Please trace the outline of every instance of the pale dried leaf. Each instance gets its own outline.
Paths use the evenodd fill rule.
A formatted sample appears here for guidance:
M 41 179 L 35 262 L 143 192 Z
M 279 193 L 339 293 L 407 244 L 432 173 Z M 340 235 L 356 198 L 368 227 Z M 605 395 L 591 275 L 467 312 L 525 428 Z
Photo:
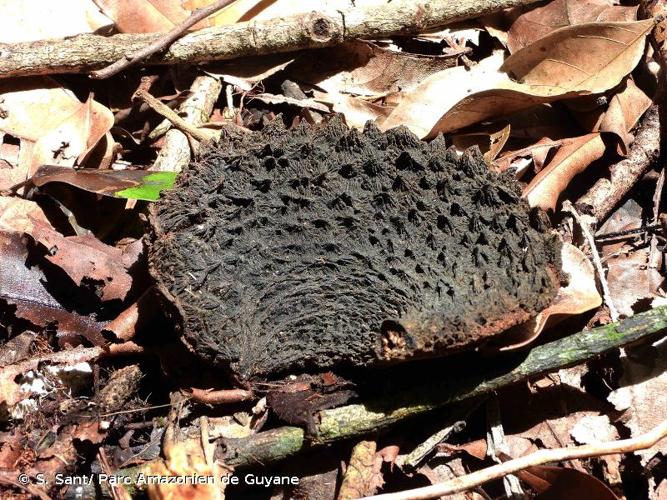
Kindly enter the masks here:
M 633 438 L 648 431 L 664 421 L 667 404 L 667 341 L 663 339 L 650 346 L 646 346 L 627 352 L 621 357 L 622 371 L 622 376 L 619 383 L 620 387 L 612 392 L 608 398 L 617 410 L 625 412 L 625 424 L 631 431 Z M 657 453 L 667 454 L 667 442 L 663 440 L 648 449 L 635 452 L 640 456 L 644 466 Z

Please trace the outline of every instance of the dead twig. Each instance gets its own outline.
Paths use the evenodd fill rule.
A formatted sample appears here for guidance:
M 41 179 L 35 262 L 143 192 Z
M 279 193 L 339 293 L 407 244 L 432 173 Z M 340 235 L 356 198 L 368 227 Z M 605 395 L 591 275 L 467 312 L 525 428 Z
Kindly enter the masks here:
M 580 227 L 583 234 L 586 239 L 591 251 L 591 255 L 602 287 L 604 300 L 609 310 L 612 321 L 617 322 L 620 316 L 613 302 L 603 266 L 598 252 L 596 246 L 595 239 L 588 225 L 570 202 L 567 199 L 563 204 L 563 211 L 568 212 L 572 215 Z
M 140 99 L 146 103 L 152 109 L 171 122 L 176 127 L 183 132 L 188 134 L 198 141 L 202 142 L 212 139 L 212 134 L 203 131 L 192 125 L 187 122 L 171 109 L 149 93 L 142 89 L 138 89 L 135 93 L 135 97 Z
M 419 500 L 435 498 L 468 490 L 492 480 L 524 470 L 530 467 L 548 463 L 615 454 L 627 453 L 650 448 L 667 436 L 667 419 L 649 432 L 634 438 L 596 444 L 542 450 L 463 476 L 430 486 L 399 492 L 366 497 L 375 500 Z
M 189 17 L 146 47 L 116 61 L 103 69 L 91 72 L 90 77 L 96 79 L 105 79 L 115 75 L 121 71 L 157 53 L 165 50 L 175 41 L 184 35 L 187 30 L 199 22 L 230 4 L 236 0 L 218 0 L 207 7 L 195 9 Z
M 253 392 L 248 390 L 240 389 L 211 390 L 207 390 L 195 388 L 191 388 L 186 393 L 192 400 L 200 403 L 213 405 L 218 404 L 236 403 L 251 400 L 254 398 Z
M 252 21 L 194 31 L 179 38 L 164 51 L 147 59 L 147 64 L 194 64 L 204 62 L 338 45 L 350 40 L 368 38 L 378 39 L 398 34 L 405 35 L 425 32 L 453 22 L 477 17 L 504 9 L 534 3 L 539 0 L 462 0 L 455 2 L 435 2 L 424 0 L 394 0 L 381 6 L 355 7 L 338 11 L 330 10 L 273 19 Z M 126 54 L 133 54 L 164 38 L 162 34 L 120 34 L 109 37 L 88 34 L 65 39 L 0 45 L 0 78 L 21 76 L 85 72 L 97 69 L 121 59 Z

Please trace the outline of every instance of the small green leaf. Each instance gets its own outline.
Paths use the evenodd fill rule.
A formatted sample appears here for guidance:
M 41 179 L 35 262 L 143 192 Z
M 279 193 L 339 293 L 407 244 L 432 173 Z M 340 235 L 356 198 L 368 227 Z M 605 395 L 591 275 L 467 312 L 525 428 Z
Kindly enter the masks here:
M 114 193 L 115 196 L 130 199 L 134 199 L 148 201 L 157 201 L 162 190 L 173 188 L 177 174 L 176 172 L 154 172 L 141 179 L 140 184 Z

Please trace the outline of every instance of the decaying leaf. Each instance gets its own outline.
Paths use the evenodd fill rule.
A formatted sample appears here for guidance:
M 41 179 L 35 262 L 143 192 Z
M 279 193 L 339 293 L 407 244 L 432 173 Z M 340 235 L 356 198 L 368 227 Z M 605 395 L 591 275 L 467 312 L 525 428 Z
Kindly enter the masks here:
M 0 170 L 0 189 L 4 189 L 26 180 L 42 163 L 55 163 L 71 167 L 78 159 L 82 159 L 108 132 L 113 124 L 113 115 L 109 109 L 91 99 L 82 104 L 72 92 L 63 88 L 50 78 L 33 78 L 16 81 L 0 80 L 0 99 L 3 103 L 4 114 L 0 114 L 0 132 L 4 132 L 20 140 L 19 163 Z
M 539 207 L 545 210 L 555 209 L 559 196 L 575 176 L 585 170 L 590 164 L 604 156 L 606 146 L 599 133 L 594 133 L 571 139 L 563 142 L 560 148 L 549 163 L 542 169 L 523 191 L 523 196 L 532 207 Z
M 535 105 L 553 101 L 565 97 L 575 97 L 579 92 L 560 93 L 560 89 L 547 86 L 530 86 L 513 82 L 500 68 L 504 60 L 502 53 L 498 53 L 481 61 L 470 70 L 462 66 L 451 68 L 435 74 L 427 78 L 411 92 L 405 95 L 381 126 L 384 130 L 401 125 L 405 125 L 421 138 L 431 138 L 440 133 L 451 132 L 493 117 L 506 116 Z
M 103 31 L 111 28 L 113 22 L 100 12 L 93 0 L 70 0 L 62 2 L 46 2 L 39 0 L 2 1 L 2 18 L 0 18 L 0 43 L 13 43 L 53 38 L 62 38 L 79 34 Z
M 608 22 L 580 24 L 559 29 L 512 54 L 504 63 L 502 68 L 523 84 L 537 86 L 548 86 L 564 93 L 574 91 L 593 93 L 601 93 L 618 85 L 625 76 L 636 66 L 643 54 L 646 36 L 654 25 L 654 20 L 650 19 L 642 21 L 621 23 Z
M 507 34 L 508 38 L 507 45 L 511 53 L 516 52 L 522 48 L 527 46 L 557 29 L 578 24 L 597 22 L 611 22 L 634 21 L 637 17 L 637 6 L 619 6 L 612 0 L 555 0 L 533 9 L 519 16 L 512 24 Z

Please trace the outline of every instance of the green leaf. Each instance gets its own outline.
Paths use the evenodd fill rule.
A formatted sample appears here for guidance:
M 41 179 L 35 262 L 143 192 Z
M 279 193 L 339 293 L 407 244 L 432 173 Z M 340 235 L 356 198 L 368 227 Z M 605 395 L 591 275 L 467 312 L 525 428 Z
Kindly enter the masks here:
M 177 176 L 177 172 L 153 172 L 141 179 L 140 184 L 114 193 L 114 196 L 123 198 L 150 201 L 158 201 L 161 190 L 172 189 L 174 185 Z

